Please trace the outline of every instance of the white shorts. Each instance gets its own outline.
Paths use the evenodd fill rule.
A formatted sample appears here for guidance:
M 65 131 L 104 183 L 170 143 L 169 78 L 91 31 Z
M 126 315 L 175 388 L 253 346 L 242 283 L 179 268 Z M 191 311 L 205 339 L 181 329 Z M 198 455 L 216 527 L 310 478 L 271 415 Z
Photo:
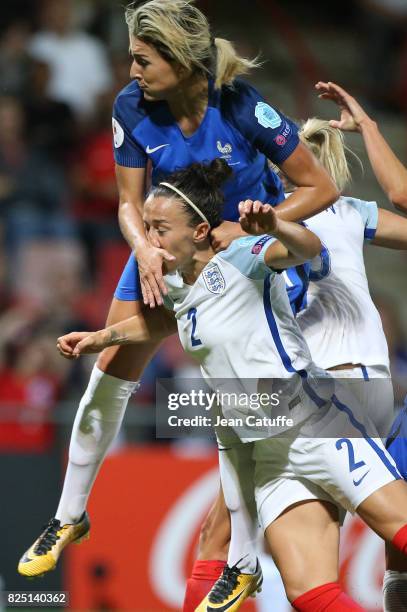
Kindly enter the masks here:
M 307 379 L 301 397 L 301 409 L 305 412 L 309 407 L 311 416 L 292 429 L 280 435 L 255 440 L 249 444 L 251 451 L 242 449 L 246 444 L 236 441 L 237 435 L 229 439 L 227 444 L 219 437 L 220 444 L 226 447 L 221 453 L 229 462 L 240 482 L 240 487 L 247 499 L 255 492 L 257 511 L 263 530 L 287 508 L 297 502 L 313 499 L 328 501 L 343 509 L 340 519 L 344 516 L 344 511 L 354 512 L 361 503 L 375 491 L 400 477 L 394 461 L 386 450 L 371 419 L 365 403 L 358 402 L 358 396 L 364 397 L 363 393 L 351 392 L 354 377 L 338 376 L 333 377 L 316 369 Z M 356 378 L 355 390 L 359 382 Z
M 379 438 L 363 437 L 364 426 L 349 414 L 345 405 L 337 400 L 337 412 L 334 425 L 338 431 L 345 431 L 348 424 L 349 436 L 322 438 L 300 438 L 292 439 L 280 437 L 271 438 L 254 443 L 253 458 L 255 462 L 255 496 L 260 524 L 264 529 L 292 504 L 311 499 L 330 501 L 348 511 L 354 512 L 361 503 L 375 491 L 395 480 L 400 478 L 396 465 Z M 341 512 L 340 518 L 343 519 L 345 513 Z
M 356 366 L 355 368 L 340 370 L 332 370 L 328 371 L 329 375 L 336 379 L 340 379 L 348 388 L 351 393 L 356 397 L 360 405 L 376 427 L 380 437 L 385 438 L 388 434 L 395 417 L 394 410 L 394 399 L 393 386 L 389 369 L 385 366 Z

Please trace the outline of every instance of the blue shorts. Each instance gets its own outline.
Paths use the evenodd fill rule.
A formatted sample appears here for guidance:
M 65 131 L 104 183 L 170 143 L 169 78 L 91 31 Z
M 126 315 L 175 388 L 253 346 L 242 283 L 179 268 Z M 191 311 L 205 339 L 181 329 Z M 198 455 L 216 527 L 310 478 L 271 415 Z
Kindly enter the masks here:
M 132 252 L 122 274 L 115 291 L 114 296 L 117 299 L 123 301 L 137 301 L 142 300 L 142 296 L 139 273 L 137 261 Z
M 397 416 L 393 424 L 389 435 L 386 441 L 386 448 L 394 460 L 400 473 L 405 480 L 407 480 L 407 398 L 406 398 L 404 407 Z

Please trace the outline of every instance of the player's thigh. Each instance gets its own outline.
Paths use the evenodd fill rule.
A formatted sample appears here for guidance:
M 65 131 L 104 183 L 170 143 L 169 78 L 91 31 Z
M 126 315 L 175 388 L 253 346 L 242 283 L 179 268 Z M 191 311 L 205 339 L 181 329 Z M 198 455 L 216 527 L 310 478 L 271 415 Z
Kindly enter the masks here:
M 112 376 L 126 380 L 139 380 L 144 369 L 155 353 L 163 339 L 170 334 L 163 332 L 162 337 L 156 340 L 138 344 L 132 345 L 110 347 L 106 349 L 99 355 L 97 363 L 98 367 L 104 372 Z M 143 303 L 139 301 L 127 301 L 114 298 L 111 305 L 108 315 L 106 325 L 111 325 L 142 313 Z
M 230 515 L 225 503 L 222 487 L 220 487 L 218 495 L 202 524 L 199 545 L 198 559 L 205 560 L 227 560 L 229 544 L 231 536 Z
M 377 490 L 364 500 L 357 508 L 357 512 L 362 519 L 379 535 L 387 541 L 391 541 L 395 535 L 401 528 L 407 524 L 407 483 L 403 480 L 396 480 Z
M 268 546 L 283 580 L 288 599 L 292 601 L 304 593 L 322 584 L 338 581 L 339 531 L 338 508 L 330 502 L 315 500 L 305 500 L 289 507 L 266 528 L 265 535 Z

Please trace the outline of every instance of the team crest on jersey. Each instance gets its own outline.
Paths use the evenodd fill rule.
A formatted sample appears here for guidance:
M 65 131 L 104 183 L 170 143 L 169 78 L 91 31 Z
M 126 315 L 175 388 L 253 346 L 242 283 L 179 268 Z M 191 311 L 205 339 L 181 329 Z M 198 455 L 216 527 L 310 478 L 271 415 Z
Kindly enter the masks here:
M 217 264 L 213 263 L 206 267 L 203 271 L 203 276 L 205 284 L 207 288 L 211 293 L 219 295 L 225 290 L 226 285 L 225 280 Z
M 229 143 L 225 143 L 223 146 L 221 142 L 221 141 L 218 140 L 217 143 L 217 150 L 225 156 L 230 157 L 230 155 L 232 151 L 232 145 Z
M 112 122 L 113 136 L 114 144 L 115 148 L 118 148 L 123 144 L 124 140 L 124 133 L 123 129 L 117 120 L 113 117 L 112 118 Z
M 264 102 L 258 102 L 255 109 L 255 115 L 260 125 L 266 128 L 270 128 L 274 129 L 280 126 L 282 122 L 280 115 L 271 106 Z

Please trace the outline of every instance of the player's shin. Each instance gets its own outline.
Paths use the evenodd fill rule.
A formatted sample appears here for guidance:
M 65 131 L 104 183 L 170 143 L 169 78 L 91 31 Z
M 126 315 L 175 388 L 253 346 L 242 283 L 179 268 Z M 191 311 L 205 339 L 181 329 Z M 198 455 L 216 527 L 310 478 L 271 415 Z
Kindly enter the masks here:
M 222 574 L 213 587 L 197 608 L 195 612 L 204 612 L 208 609 L 222 609 L 234 612 L 238 610 L 249 596 L 254 596 L 261 588 L 263 578 L 261 569 L 256 556 L 257 527 L 255 505 L 253 493 L 254 465 L 252 458 L 253 445 L 239 443 L 233 448 L 226 447 L 219 450 L 219 462 L 222 485 L 225 503 L 230 513 L 231 527 L 231 542 L 229 549 L 228 562 L 224 569 Z
M 231 539 L 229 547 L 228 562 L 229 568 L 238 564 L 242 573 L 254 574 L 257 566 L 256 550 L 258 531 L 257 513 L 253 490 L 254 474 L 254 462 L 252 458 L 252 444 L 240 444 L 235 447 L 225 451 L 219 450 L 219 463 L 223 492 L 226 505 L 230 513 L 231 529 Z
M 197 607 L 211 589 L 222 573 L 226 564 L 230 539 L 230 522 L 229 513 L 225 505 L 222 489 L 220 489 L 218 496 L 205 519 L 201 527 L 199 546 L 198 559 L 195 563 L 192 570 L 191 576 L 187 582 L 185 597 L 184 601 L 183 612 L 195 612 Z
M 183 606 L 183 612 L 194 612 L 221 575 L 226 564 L 226 561 L 210 560 L 197 560 L 194 564 L 191 576 L 187 582 L 185 596 Z
M 137 388 L 138 383 L 122 380 L 104 373 L 98 367 L 94 366 L 87 389 L 81 400 L 75 420 L 72 433 L 69 451 L 69 459 L 62 493 L 56 516 L 62 525 L 76 522 L 83 514 L 93 484 L 101 464 L 112 442 L 120 428 L 130 396 Z

